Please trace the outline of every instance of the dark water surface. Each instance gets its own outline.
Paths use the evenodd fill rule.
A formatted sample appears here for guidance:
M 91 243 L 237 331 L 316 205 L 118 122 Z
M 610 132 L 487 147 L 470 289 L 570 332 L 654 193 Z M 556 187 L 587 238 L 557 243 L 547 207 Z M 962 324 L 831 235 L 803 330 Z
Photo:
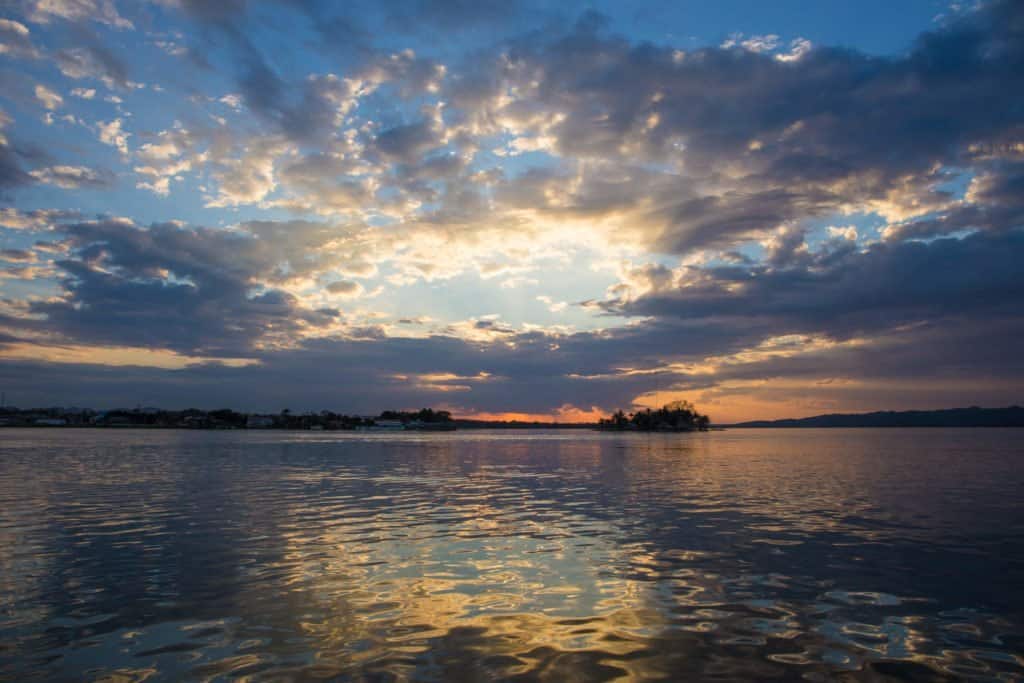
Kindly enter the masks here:
M 0 429 L 0 680 L 453 680 L 842 680 L 1019 680 L 1024 672 L 1024 430 L 739 430 L 697 435 L 618 435 L 593 432 L 459 432 L 447 434 L 372 434 Z

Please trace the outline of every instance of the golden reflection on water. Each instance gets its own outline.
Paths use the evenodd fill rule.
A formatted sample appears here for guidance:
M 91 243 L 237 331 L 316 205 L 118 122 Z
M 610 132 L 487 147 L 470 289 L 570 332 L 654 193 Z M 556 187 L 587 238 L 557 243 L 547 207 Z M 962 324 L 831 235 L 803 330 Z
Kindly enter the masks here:
M 997 430 L 952 433 L 935 430 L 748 432 L 678 435 L 466 433 L 408 436 L 7 430 L 0 458 L 0 679 L 177 680 L 183 678 L 437 680 L 865 679 L 966 677 L 1011 680 L 1024 674 L 1021 658 L 1024 562 L 1020 445 Z

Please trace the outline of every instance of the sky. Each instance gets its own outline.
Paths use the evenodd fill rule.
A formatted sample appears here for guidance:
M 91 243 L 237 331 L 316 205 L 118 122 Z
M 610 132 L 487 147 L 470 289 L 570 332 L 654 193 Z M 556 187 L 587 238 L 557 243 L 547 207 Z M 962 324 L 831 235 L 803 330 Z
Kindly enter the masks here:
M 882 0 L 536 3 L 525 0 L 408 0 L 338 3 L 315 0 L 3 0 L 0 4 L 0 389 L 12 405 L 321 410 L 361 413 L 432 406 L 464 416 L 580 420 L 687 398 L 718 423 L 830 413 L 1020 403 L 1024 373 L 1024 3 L 1017 1 Z

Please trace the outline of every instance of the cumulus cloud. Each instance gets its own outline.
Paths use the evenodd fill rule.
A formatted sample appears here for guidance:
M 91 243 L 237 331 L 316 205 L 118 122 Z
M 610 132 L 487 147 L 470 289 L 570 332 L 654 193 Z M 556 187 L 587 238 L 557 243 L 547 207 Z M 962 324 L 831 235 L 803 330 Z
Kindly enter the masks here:
M 498 196 L 507 206 L 553 220 L 600 215 L 627 229 L 631 227 L 654 249 L 679 253 L 761 237 L 785 225 L 838 212 L 876 212 L 900 222 L 920 218 L 949 204 L 948 174 L 936 169 L 964 164 L 980 141 L 1011 138 L 1018 125 L 1020 66 L 1024 64 L 1013 3 L 992 3 L 962 20 L 923 35 L 905 58 L 879 59 L 851 51 L 795 44 L 785 60 L 766 52 L 775 42 L 761 37 L 750 44 L 694 50 L 682 56 L 674 49 L 642 45 L 584 30 L 552 42 L 524 43 L 496 57 L 482 81 L 487 89 L 469 90 L 477 81 L 463 80 L 452 92 L 453 120 L 489 133 L 509 132 L 521 138 L 525 129 L 553 155 L 582 162 L 568 173 L 545 169 L 504 182 Z M 963 99 L 988 102 L 987 107 L 958 107 Z M 412 140 L 414 127 L 399 130 Z
M 57 93 L 41 84 L 37 84 L 35 88 L 35 96 L 42 106 L 49 110 L 54 110 L 60 108 L 63 104 L 63 97 Z
M 374 205 L 375 193 L 378 183 L 373 178 L 367 165 L 349 154 L 314 152 L 287 163 L 280 171 L 279 178 L 288 191 L 288 198 L 280 201 L 279 205 L 302 211 L 329 215 L 338 214 L 361 214 Z
M 207 202 L 208 207 L 223 207 L 260 202 L 278 186 L 275 176 L 275 166 L 281 156 L 291 148 L 287 141 L 277 136 L 267 136 L 248 145 L 236 156 L 223 156 L 213 158 L 218 168 L 212 175 L 217 182 L 217 195 Z
M 123 120 L 118 117 L 110 121 L 97 123 L 97 131 L 100 141 L 106 144 L 117 148 L 122 155 L 128 155 L 128 149 L 127 141 L 130 134 L 122 129 Z
M 179 180 L 195 167 L 208 161 L 210 155 L 206 149 L 202 149 L 203 143 L 194 133 L 177 124 L 174 128 L 162 131 L 149 138 L 151 141 L 143 143 L 135 150 L 134 158 L 137 164 L 133 170 L 142 177 L 136 185 L 141 189 L 147 189 L 159 195 L 166 196 L 170 194 L 170 184 L 172 180 Z
M 234 144 L 234 155 L 217 155 L 211 208 L 263 203 L 299 212 L 385 214 L 402 220 L 458 218 L 464 229 L 480 229 L 499 216 L 518 223 L 584 222 L 625 235 L 656 251 L 679 253 L 764 238 L 785 226 L 836 213 L 877 213 L 894 222 L 914 222 L 951 207 L 950 167 L 972 162 L 987 174 L 1001 171 L 968 150 L 1013 134 L 1018 52 L 1011 3 L 992 4 L 923 36 L 906 56 L 884 60 L 848 50 L 814 49 L 802 38 L 785 47 L 773 36 L 735 38 L 725 46 L 688 51 L 634 44 L 583 24 L 564 36 L 530 38 L 461 67 L 455 79 L 441 65 L 407 52 L 374 57 L 349 77 L 317 73 L 296 81 L 284 78 L 241 37 L 245 6 L 222 12 L 187 6 L 187 11 L 233 36 L 243 62 L 239 97 L 282 134 Z M 420 116 L 391 125 L 358 120 L 359 103 L 387 84 L 438 97 L 435 103 L 421 107 Z M 490 176 L 473 161 L 482 147 L 508 154 L 539 152 L 564 164 L 545 164 L 508 178 Z M 171 176 L 148 163 L 143 187 L 166 194 Z M 467 187 L 486 177 L 494 179 L 489 201 Z M 962 98 L 989 102 L 987 107 L 965 109 L 954 104 Z M 301 146 L 315 144 L 320 150 L 306 153 Z M 957 62 L 957 70 L 936 65 Z

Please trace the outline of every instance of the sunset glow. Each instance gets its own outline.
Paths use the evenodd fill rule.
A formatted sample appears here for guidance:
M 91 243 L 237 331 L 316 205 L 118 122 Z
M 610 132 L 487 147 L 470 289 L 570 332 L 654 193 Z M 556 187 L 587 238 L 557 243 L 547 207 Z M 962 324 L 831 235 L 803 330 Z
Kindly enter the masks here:
M 1024 372 L 1017 347 L 1024 331 L 1024 100 L 1024 16 L 1020 2 L 947 3 L 922 0 L 736 10 L 735 3 L 579 4 L 408 2 L 334 3 L 167 0 L 17 0 L 0 8 L 0 383 L 14 405 L 225 407 L 259 411 L 331 409 L 355 414 L 435 406 L 480 419 L 581 421 L 686 397 L 721 422 L 848 411 L 1008 404 L 1019 401 Z

